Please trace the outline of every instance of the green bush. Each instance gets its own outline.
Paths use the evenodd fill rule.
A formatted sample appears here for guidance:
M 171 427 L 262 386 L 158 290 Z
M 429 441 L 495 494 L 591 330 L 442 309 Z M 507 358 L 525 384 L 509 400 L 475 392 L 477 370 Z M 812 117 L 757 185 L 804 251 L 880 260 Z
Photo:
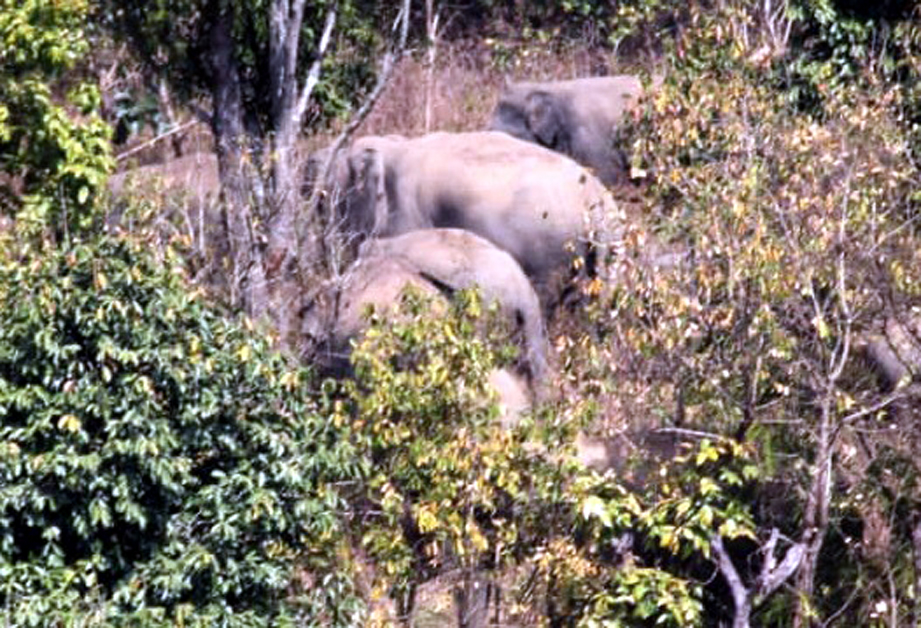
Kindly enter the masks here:
M 276 625 L 293 624 L 353 625 L 362 609 L 352 594 L 347 567 L 335 561 L 342 501 L 329 482 L 351 478 L 360 472 L 335 430 L 311 402 L 308 375 L 270 352 L 267 342 L 216 313 L 186 287 L 174 263 L 149 256 L 143 243 L 106 238 L 92 245 L 80 244 L 32 257 L 5 260 L 0 267 L 0 621 L 6 625 Z
M 91 228 L 97 223 L 96 202 L 112 166 L 109 129 L 98 116 L 100 101 L 98 88 L 80 80 L 72 71 L 89 48 L 86 38 L 87 3 L 81 0 L 54 2 L 35 0 L 20 2 L 1 0 L 0 5 L 0 212 L 16 215 L 18 219 L 40 228 L 50 227 L 57 236 Z

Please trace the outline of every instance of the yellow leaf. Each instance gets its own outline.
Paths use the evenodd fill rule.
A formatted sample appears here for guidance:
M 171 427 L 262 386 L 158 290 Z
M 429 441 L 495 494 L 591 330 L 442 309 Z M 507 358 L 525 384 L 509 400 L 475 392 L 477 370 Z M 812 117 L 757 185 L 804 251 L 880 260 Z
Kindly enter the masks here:
M 58 428 L 64 430 L 75 433 L 81 429 L 82 425 L 79 419 L 74 414 L 68 414 L 61 417 L 58 422 Z

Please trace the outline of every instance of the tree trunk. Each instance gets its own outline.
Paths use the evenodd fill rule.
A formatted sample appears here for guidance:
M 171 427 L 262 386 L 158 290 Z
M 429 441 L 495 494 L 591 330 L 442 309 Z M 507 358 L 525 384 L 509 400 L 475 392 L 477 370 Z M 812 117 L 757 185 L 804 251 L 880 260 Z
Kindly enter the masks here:
M 749 628 L 752 608 L 751 591 L 745 585 L 719 535 L 715 535 L 711 540 L 711 548 L 716 558 L 719 570 L 730 589 L 734 605 L 733 628 Z
M 258 175 L 247 153 L 248 142 L 245 132 L 239 70 L 234 53 L 234 44 L 232 33 L 234 16 L 230 2 L 214 0 L 209 7 L 214 18 L 210 34 L 211 62 L 213 78 L 212 91 L 214 112 L 212 126 L 216 144 L 222 191 L 224 227 L 231 271 L 230 286 L 232 304 L 243 309 L 252 318 L 259 319 L 266 313 L 268 304 L 263 249 L 253 219 L 253 180 Z
M 834 389 L 828 389 L 822 402 L 821 416 L 816 445 L 816 459 L 810 488 L 804 513 L 802 542 L 805 549 L 803 558 L 796 576 L 797 597 L 793 624 L 794 628 L 807 628 L 815 624 L 812 608 L 812 600 L 818 559 L 828 527 L 831 478 L 832 448 L 832 418 L 834 398 Z
M 913 555 L 915 590 L 917 592 L 921 591 L 921 513 L 916 513 L 911 531 Z M 921 600 L 916 592 L 915 599 L 913 623 L 911 625 L 917 626 L 921 625 Z

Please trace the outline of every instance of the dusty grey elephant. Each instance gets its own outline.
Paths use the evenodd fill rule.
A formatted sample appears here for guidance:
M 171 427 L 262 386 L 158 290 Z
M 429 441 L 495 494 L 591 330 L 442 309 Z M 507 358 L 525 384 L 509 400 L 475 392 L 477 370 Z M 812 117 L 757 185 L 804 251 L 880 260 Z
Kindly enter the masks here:
M 164 163 L 148 165 L 116 174 L 109 179 L 108 187 L 113 196 L 118 197 L 130 189 L 143 192 L 153 190 L 160 194 L 182 194 L 187 196 L 189 201 L 200 204 L 215 203 L 220 191 L 220 182 L 216 156 L 212 153 L 194 153 Z
M 617 130 L 626 113 L 643 93 L 643 86 L 638 77 L 627 75 L 605 77 L 593 77 L 562 81 L 509 84 L 503 92 L 491 119 L 490 128 L 568 155 L 589 168 L 607 185 L 623 184 L 630 179 L 626 155 L 617 145 Z
M 521 336 L 519 344 L 525 349 L 524 360 L 534 378 L 541 379 L 547 371 L 546 359 L 549 349 L 539 298 L 527 277 L 514 258 L 485 239 L 462 229 L 425 229 L 411 232 L 390 238 L 377 238 L 366 241 L 361 248 L 361 258 L 395 258 L 406 262 L 426 280 L 449 291 L 478 287 L 486 303 L 496 302 Z
M 450 297 L 457 290 L 478 287 L 487 302 L 496 301 L 511 324 L 517 342 L 523 348 L 518 370 L 532 382 L 540 382 L 546 374 L 549 348 L 538 298 L 524 273 L 512 257 L 485 240 L 465 231 L 453 229 L 432 229 L 416 231 L 394 238 L 367 241 L 356 264 L 349 270 L 341 286 L 332 289 L 308 305 L 304 314 L 303 333 L 307 339 L 320 339 L 323 348 L 319 356 L 333 373 L 346 371 L 350 340 L 359 334 L 366 322 L 363 316 L 369 304 L 377 311 L 392 310 L 406 286 L 412 285 L 425 293 Z
M 430 227 L 461 228 L 481 236 L 511 254 L 530 277 L 544 305 L 552 305 L 559 297 L 561 284 L 570 269 L 572 250 L 567 244 L 581 242 L 588 230 L 618 239 L 622 216 L 606 188 L 580 165 L 565 156 L 499 132 L 437 133 L 413 139 L 373 136 L 356 139 L 333 172 L 338 172 L 343 230 L 363 237 L 372 236 L 388 237 Z

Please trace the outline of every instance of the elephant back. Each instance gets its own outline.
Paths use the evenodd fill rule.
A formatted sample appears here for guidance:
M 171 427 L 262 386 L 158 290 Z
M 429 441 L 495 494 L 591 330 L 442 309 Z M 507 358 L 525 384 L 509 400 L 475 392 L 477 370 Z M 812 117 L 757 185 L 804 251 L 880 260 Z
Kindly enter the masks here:
M 511 324 L 518 342 L 524 349 L 522 366 L 536 382 L 546 374 L 549 349 L 540 300 L 531 282 L 515 258 L 484 238 L 462 229 L 437 228 L 413 231 L 399 236 L 369 240 L 362 247 L 362 258 L 396 258 L 407 264 L 421 276 L 451 292 L 477 287 L 486 302 L 497 302 Z

